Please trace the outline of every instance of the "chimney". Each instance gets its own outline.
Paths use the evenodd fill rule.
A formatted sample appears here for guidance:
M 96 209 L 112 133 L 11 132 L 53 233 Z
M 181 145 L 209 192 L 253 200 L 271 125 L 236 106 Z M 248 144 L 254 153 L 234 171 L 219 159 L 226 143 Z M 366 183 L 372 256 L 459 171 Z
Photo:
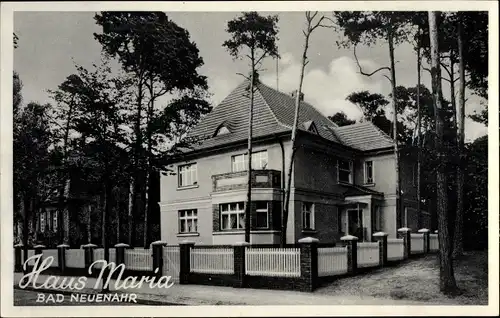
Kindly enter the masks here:
M 293 91 L 291 94 L 292 98 L 294 98 L 295 99 L 297 94 L 297 90 Z M 304 99 L 304 95 L 301 91 L 299 99 L 301 101 L 305 100 Z

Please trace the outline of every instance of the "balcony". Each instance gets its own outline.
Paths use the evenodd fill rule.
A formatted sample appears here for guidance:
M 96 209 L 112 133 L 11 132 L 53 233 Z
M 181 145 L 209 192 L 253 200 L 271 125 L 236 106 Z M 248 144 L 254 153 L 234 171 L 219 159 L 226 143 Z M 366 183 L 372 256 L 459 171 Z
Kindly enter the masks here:
M 241 189 L 246 189 L 248 180 L 247 171 L 240 171 L 238 172 L 233 172 L 215 175 L 212 176 L 212 188 L 213 192 L 217 192 Z M 281 171 L 273 170 L 252 170 L 252 188 L 281 188 Z

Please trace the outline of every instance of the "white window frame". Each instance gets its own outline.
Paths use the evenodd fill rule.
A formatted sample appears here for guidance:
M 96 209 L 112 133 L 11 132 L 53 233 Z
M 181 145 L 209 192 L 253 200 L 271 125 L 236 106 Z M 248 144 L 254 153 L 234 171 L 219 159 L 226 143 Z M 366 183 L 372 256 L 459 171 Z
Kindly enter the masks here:
M 341 159 L 337 159 L 337 173 L 338 183 L 348 183 L 352 184 L 353 176 L 353 164 L 352 160 Z M 340 180 L 340 171 L 349 171 L 349 182 Z M 340 161 L 348 162 L 349 166 L 349 170 L 343 169 L 340 168 Z
M 179 165 L 178 168 L 178 187 L 181 188 L 193 186 L 197 185 L 198 176 L 197 173 L 197 163 L 189 163 L 191 164 Z M 184 185 L 182 181 L 186 182 Z M 189 179 L 189 183 L 187 182 Z
M 45 219 L 45 212 L 42 212 L 40 215 L 40 232 L 45 232 L 45 224 L 46 226 Z
M 302 215 L 302 226 L 303 230 L 315 230 L 315 215 L 314 211 L 315 211 L 314 207 L 314 203 L 310 202 L 302 202 L 301 217 Z M 306 214 L 309 214 L 309 219 L 310 227 L 306 227 L 305 224 L 305 220 Z M 310 206 L 310 210 L 309 210 L 305 208 L 309 206 Z
M 261 201 L 256 203 L 256 219 L 255 226 L 256 224 L 256 229 L 268 229 L 269 227 L 269 202 L 265 201 Z M 257 214 L 259 214 L 260 213 L 266 213 L 266 225 L 265 227 L 261 227 L 257 226 Z M 264 209 L 259 209 L 258 206 L 259 203 L 264 203 L 266 204 L 266 208 Z
M 219 210 L 220 222 L 219 227 L 221 231 L 228 231 L 241 230 L 245 229 L 245 202 L 233 202 L 227 203 L 219 204 Z M 236 219 L 235 228 L 230 227 L 231 225 L 231 216 L 235 216 Z M 223 220 L 223 216 L 227 216 L 228 224 L 230 226 L 225 226 Z M 241 225 L 240 218 L 243 215 L 243 225 Z M 227 209 L 224 211 L 223 207 L 227 206 Z M 236 207 L 233 209 L 232 207 Z M 242 207 L 242 209 L 239 208 Z
M 374 165 L 374 161 L 370 160 L 368 160 L 364 162 L 364 183 L 367 184 L 374 184 L 375 182 Z M 367 171 L 368 167 L 368 163 L 371 163 L 371 171 L 372 177 L 371 176 L 372 181 L 368 180 L 368 176 Z
M 261 151 L 252 152 L 252 170 L 262 170 L 267 168 L 268 162 L 268 153 L 266 149 Z M 248 164 L 248 153 L 233 155 L 231 158 L 231 166 L 232 172 L 246 171 Z
M 198 233 L 198 218 L 197 209 L 189 209 L 185 210 L 178 210 L 179 226 L 178 233 L 185 234 L 194 233 Z M 181 223 L 186 222 L 186 231 L 181 230 L 183 229 L 182 224 Z M 192 226 L 190 230 L 188 227 L 189 221 L 191 221 Z
M 52 223 L 53 227 L 53 231 L 56 232 L 58 229 L 58 215 L 57 211 L 54 211 L 53 214 L 52 219 L 53 225 Z

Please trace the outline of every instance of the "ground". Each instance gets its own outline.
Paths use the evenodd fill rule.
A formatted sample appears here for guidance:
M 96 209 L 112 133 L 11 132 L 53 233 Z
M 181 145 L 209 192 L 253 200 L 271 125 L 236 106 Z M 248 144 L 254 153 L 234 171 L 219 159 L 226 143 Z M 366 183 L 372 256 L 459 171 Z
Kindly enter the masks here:
M 439 271 L 438 256 L 433 254 L 420 258 L 411 260 L 397 266 L 381 269 L 362 275 L 340 279 L 316 290 L 315 294 L 330 295 L 370 296 L 378 298 L 422 301 L 439 304 L 476 305 L 488 305 L 488 259 L 487 252 L 467 252 L 463 258 L 454 262 L 455 275 L 459 288 L 464 289 L 464 293 L 460 297 L 450 298 L 442 294 L 439 290 Z

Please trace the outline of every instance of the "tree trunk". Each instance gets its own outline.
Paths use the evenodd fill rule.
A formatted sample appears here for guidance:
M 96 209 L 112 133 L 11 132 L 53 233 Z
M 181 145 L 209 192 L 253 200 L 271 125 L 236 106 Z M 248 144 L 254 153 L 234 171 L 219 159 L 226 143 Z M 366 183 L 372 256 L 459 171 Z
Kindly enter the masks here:
M 129 245 L 132 246 L 134 245 L 134 229 L 133 225 L 134 221 L 134 213 L 138 213 L 138 194 L 140 190 L 139 187 L 139 174 L 141 170 L 140 165 L 142 161 L 141 159 L 142 137 L 141 127 L 142 111 L 143 89 L 143 79 L 139 78 L 138 88 L 137 103 L 137 116 L 135 124 L 135 134 L 136 134 L 134 166 L 132 195 L 132 211 L 129 211 Z
M 422 228 L 422 224 L 421 199 L 421 149 L 422 145 L 421 140 L 421 114 L 420 95 L 421 73 L 421 52 L 420 43 L 418 43 L 417 52 L 417 101 L 416 99 L 417 107 L 417 168 L 417 209 L 418 213 L 419 227 Z M 417 33 L 420 39 L 420 27 Z
M 455 223 L 454 237 L 453 256 L 458 257 L 463 254 L 463 233 L 464 211 L 464 161 L 463 157 L 464 153 L 464 135 L 465 113 L 465 73 L 463 55 L 462 21 L 459 20 L 458 27 L 458 40 L 459 62 L 459 102 L 457 123 L 458 125 L 458 156 L 457 179 L 457 207 Z
M 64 207 L 66 199 L 65 192 L 67 184 L 66 165 L 68 146 L 70 127 L 74 109 L 74 102 L 73 98 L 69 104 L 69 109 L 64 132 L 63 143 L 63 152 L 61 178 L 61 184 L 59 190 L 58 207 L 57 212 L 58 216 L 57 218 L 62 221 L 58 223 L 58 230 L 60 244 L 68 244 L 68 235 L 64 228 Z
M 88 218 L 87 219 L 87 232 L 88 242 L 89 244 L 92 243 L 92 228 L 91 230 L 92 221 L 91 223 L 92 217 L 92 213 L 93 209 L 91 205 L 87 207 Z
M 250 243 L 251 217 L 250 218 L 251 211 L 251 207 L 252 173 L 252 150 L 253 118 L 254 95 L 255 73 L 255 61 L 254 52 L 252 49 L 251 55 L 251 59 L 252 67 L 250 79 L 250 106 L 249 115 L 248 138 L 248 162 L 247 195 L 247 203 L 245 209 L 245 242 Z
M 147 115 L 147 134 L 146 138 L 147 146 L 146 163 L 145 188 L 144 213 L 144 227 L 143 242 L 144 248 L 148 248 L 149 240 L 149 220 L 150 206 L 149 199 L 150 183 L 151 163 L 152 141 L 152 136 L 151 127 L 150 123 L 153 118 L 155 96 L 154 93 L 154 86 L 153 79 L 150 79 L 149 88 L 150 98 L 150 102 L 148 106 Z
M 128 201 L 128 205 L 127 226 L 127 230 L 128 234 L 127 236 L 128 240 L 128 244 L 133 247 L 133 206 L 134 200 L 133 202 L 134 188 L 134 180 L 133 176 L 130 180 L 129 184 Z
M 437 171 L 437 206 L 440 262 L 440 290 L 445 293 L 454 293 L 458 291 L 453 269 L 453 262 L 451 252 L 451 242 L 448 227 L 448 209 L 447 186 L 447 178 L 445 169 L 446 155 L 444 152 L 443 137 L 444 124 L 442 102 L 441 75 L 438 39 L 438 29 L 437 22 L 439 13 L 435 12 L 429 12 L 429 23 L 431 55 L 431 64 L 432 84 L 436 125 L 436 136 L 435 142 L 439 160 L 439 165 Z
M 394 36 L 391 28 L 388 33 L 388 39 L 390 60 L 391 86 L 392 94 L 393 112 L 394 110 L 393 119 L 393 127 L 394 149 L 395 163 L 396 185 L 396 210 L 398 229 L 402 223 L 402 211 L 401 206 L 402 202 L 401 198 L 400 181 L 399 163 L 398 142 L 397 123 L 398 125 L 397 114 L 396 89 L 395 60 L 394 55 Z
M 297 149 L 296 142 L 300 106 L 303 82 L 305 70 L 307 63 L 307 54 L 310 36 L 313 30 L 311 27 L 311 20 L 307 17 L 308 25 L 305 33 L 305 39 L 302 57 L 301 70 L 299 77 L 299 83 L 295 98 L 295 103 L 294 122 L 292 127 L 291 144 L 291 150 L 289 159 L 289 163 L 287 175 L 287 184 L 285 188 L 285 200 L 283 214 L 280 244 L 282 247 L 286 245 L 288 215 L 290 210 L 289 202 L 290 202 L 293 167 L 294 160 Z

